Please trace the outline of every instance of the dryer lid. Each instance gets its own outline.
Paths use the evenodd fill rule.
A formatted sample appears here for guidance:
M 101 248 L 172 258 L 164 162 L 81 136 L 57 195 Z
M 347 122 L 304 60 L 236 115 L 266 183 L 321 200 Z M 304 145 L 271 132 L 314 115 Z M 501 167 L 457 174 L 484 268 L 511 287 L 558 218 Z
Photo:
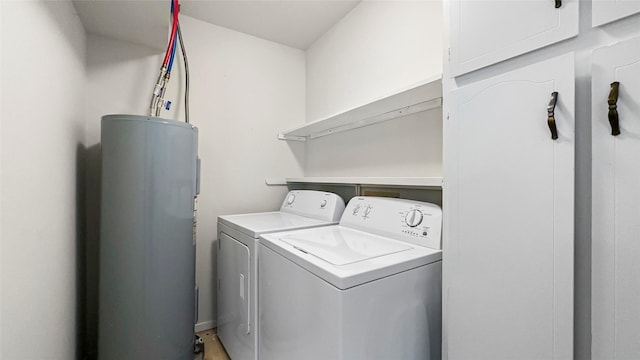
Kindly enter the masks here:
M 253 238 L 257 238 L 262 234 L 274 232 L 298 229 L 335 224 L 335 222 L 330 222 L 278 211 L 274 212 L 256 213 L 218 216 L 218 222 L 243 233 Z
M 400 252 L 412 249 L 412 247 L 402 243 L 371 236 L 365 233 L 340 231 L 337 227 L 320 233 L 312 234 L 295 234 L 281 237 L 282 241 L 305 253 L 312 255 L 331 264 L 339 266 L 346 265 L 378 257 Z

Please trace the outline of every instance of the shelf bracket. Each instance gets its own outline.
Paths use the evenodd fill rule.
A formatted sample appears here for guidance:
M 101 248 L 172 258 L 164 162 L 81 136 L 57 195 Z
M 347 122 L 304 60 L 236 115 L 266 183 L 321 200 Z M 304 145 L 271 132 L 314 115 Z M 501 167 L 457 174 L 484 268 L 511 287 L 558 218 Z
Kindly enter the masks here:
M 307 138 L 303 136 L 299 136 L 289 135 L 283 133 L 279 133 L 278 135 L 278 139 L 280 140 L 291 141 L 305 142 Z
M 286 179 L 282 178 L 269 178 L 265 179 L 265 185 L 270 186 L 287 186 L 287 182 Z

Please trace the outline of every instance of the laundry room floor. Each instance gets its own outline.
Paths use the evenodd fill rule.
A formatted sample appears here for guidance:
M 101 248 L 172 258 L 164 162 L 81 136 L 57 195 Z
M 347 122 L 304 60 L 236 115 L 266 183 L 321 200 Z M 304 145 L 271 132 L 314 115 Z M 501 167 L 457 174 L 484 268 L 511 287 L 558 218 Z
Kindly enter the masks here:
M 215 329 L 212 329 L 196 333 L 204 340 L 204 354 L 199 354 L 193 358 L 195 360 L 230 360 L 230 358 L 224 349 L 222 345 L 217 336 L 217 333 Z

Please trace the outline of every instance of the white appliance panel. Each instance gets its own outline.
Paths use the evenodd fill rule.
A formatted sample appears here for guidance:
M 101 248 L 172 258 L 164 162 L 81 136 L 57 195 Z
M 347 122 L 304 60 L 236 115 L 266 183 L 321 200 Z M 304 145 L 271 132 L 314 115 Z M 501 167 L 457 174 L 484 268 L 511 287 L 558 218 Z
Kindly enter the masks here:
M 440 359 L 441 347 L 441 262 L 437 262 L 345 290 L 339 290 L 296 264 L 261 244 L 260 281 L 260 332 L 259 355 L 261 360 L 284 360 L 369 359 Z
M 325 221 L 338 221 L 342 215 L 345 207 L 344 200 L 337 195 L 332 193 L 308 190 L 291 190 L 287 195 L 283 201 L 280 210 L 282 212 L 290 213 Z
M 218 220 L 222 224 L 239 231 L 253 238 L 257 238 L 262 234 L 271 232 L 282 231 L 288 229 L 298 229 L 324 225 L 333 222 L 329 222 L 308 217 L 276 211 L 275 212 L 244 214 L 220 216 Z
M 272 232 L 324 226 L 336 224 L 344 208 L 344 201 L 336 194 L 313 191 L 292 191 L 285 198 L 282 207 L 284 211 L 220 216 L 218 220 L 219 247 L 218 258 L 218 280 L 220 285 L 218 306 L 220 339 L 228 353 L 235 359 L 257 359 L 257 353 L 259 331 L 258 326 L 258 299 L 257 295 L 258 283 L 258 239 L 261 234 Z
M 329 226 L 319 228 L 298 230 L 289 232 L 266 234 L 261 237 L 260 243 L 308 270 L 339 289 L 347 289 L 374 280 L 442 260 L 442 251 L 414 245 L 410 243 L 403 242 L 353 229 L 342 226 Z M 359 255 L 360 261 L 348 262 L 342 265 L 336 265 L 310 252 L 305 252 L 287 242 L 283 237 L 302 239 L 309 239 L 313 237 L 326 238 L 332 236 L 338 236 L 344 239 L 354 238 L 356 243 L 367 237 L 375 244 L 387 242 L 382 252 L 388 252 L 384 255 L 380 255 L 381 251 L 375 250 L 379 255 L 364 259 Z M 322 256 L 337 262 L 344 261 L 341 254 L 330 254 L 334 249 L 338 253 L 339 248 L 332 249 L 326 246 L 322 251 Z M 316 246 L 314 250 L 320 252 Z
M 251 333 L 251 290 L 249 285 L 251 280 L 250 264 L 251 258 L 248 247 L 221 232 L 220 239 L 220 252 L 225 255 L 218 259 L 219 282 L 218 293 L 219 308 L 218 319 L 218 336 L 223 342 L 230 356 L 235 359 L 250 359 L 255 351 L 254 339 Z
M 374 238 L 369 235 L 354 232 L 346 236 L 337 228 L 331 228 L 322 234 L 292 235 L 284 236 L 280 239 L 298 250 L 311 255 L 335 265 L 345 265 L 377 257 L 411 249 L 411 247 L 400 243 Z
M 417 245 L 434 249 L 441 249 L 442 210 L 436 205 L 412 200 L 369 197 L 356 197 L 351 199 L 340 220 L 340 225 L 391 238 Z

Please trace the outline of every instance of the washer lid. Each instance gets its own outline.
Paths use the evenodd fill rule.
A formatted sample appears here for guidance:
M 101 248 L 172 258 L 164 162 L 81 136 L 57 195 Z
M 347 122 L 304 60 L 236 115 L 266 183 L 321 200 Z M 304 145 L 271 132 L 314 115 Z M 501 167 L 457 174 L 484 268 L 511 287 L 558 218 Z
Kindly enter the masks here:
M 412 247 L 398 242 L 392 242 L 381 238 L 373 237 L 367 234 L 361 233 L 346 233 L 335 227 L 320 234 L 300 234 L 284 236 L 280 239 L 284 242 L 289 244 L 298 250 L 338 266 L 350 264 L 369 259 L 412 249 Z
M 260 252 L 270 250 L 302 267 L 299 271 L 308 271 L 339 289 L 347 289 L 429 264 L 439 262 L 442 258 L 442 251 L 408 243 L 350 228 L 338 225 L 264 234 L 260 238 Z
M 293 214 L 277 211 L 275 212 L 253 213 L 248 214 L 228 215 L 218 217 L 218 222 L 223 224 L 233 229 L 241 232 L 253 238 L 257 238 L 262 234 L 273 232 L 299 229 L 336 224 L 336 222 L 320 220 Z

